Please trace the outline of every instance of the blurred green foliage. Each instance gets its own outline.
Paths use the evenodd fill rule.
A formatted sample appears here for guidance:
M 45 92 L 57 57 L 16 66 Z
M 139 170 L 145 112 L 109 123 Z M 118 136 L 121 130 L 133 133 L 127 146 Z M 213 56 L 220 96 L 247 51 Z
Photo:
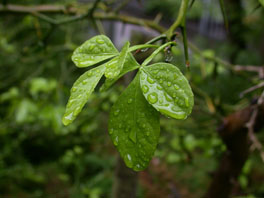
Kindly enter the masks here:
M 23 16 L 3 15 L 0 22 L 0 196 L 13 197 L 43 197 L 47 198 L 60 197 L 80 198 L 87 197 L 91 198 L 110 197 L 113 184 L 116 152 L 107 133 L 108 112 L 120 93 L 125 88 L 122 81 L 109 92 L 99 93 L 97 89 L 76 121 L 67 127 L 62 126 L 61 120 L 72 84 L 85 70 L 75 68 L 70 58 L 74 49 L 81 43 L 95 34 L 88 21 L 81 21 L 54 28 L 46 23 L 28 15 Z M 259 90 L 249 94 L 243 99 L 239 98 L 239 93 L 260 81 L 250 74 L 244 73 L 240 75 L 236 75 L 223 67 L 206 60 L 197 54 L 191 53 L 191 72 L 185 71 L 182 45 L 172 48 L 173 58 L 172 63 L 178 66 L 190 80 L 195 96 L 195 106 L 191 117 L 184 122 L 162 117 L 161 122 L 161 135 L 155 156 L 163 163 L 167 165 L 167 170 L 177 182 L 186 187 L 190 193 L 186 197 L 192 198 L 202 197 L 211 179 L 211 174 L 217 167 L 222 154 L 226 148 L 216 132 L 221 117 L 250 104 L 251 99 L 259 94 Z M 252 6 L 245 6 L 247 17 L 243 20 L 249 29 L 245 38 L 250 48 L 239 50 L 236 63 L 263 65 L 262 49 L 260 40 L 263 39 L 263 10 L 258 9 L 251 14 L 250 9 L 255 6 L 256 1 L 251 0 L 246 3 Z M 248 160 L 239 178 L 241 188 L 247 198 L 259 197 L 264 196 L 264 174 L 263 165 L 256 151 Z M 229 41 L 212 41 L 197 35 L 191 39 L 202 48 L 203 55 L 213 57 L 217 55 L 228 59 L 233 46 Z M 163 12 L 165 17 L 174 19 L 177 14 L 178 3 L 170 0 L 162 1 L 150 0 L 146 6 L 147 13 L 154 14 L 158 12 Z M 200 19 L 202 12 L 201 1 L 196 1 L 188 16 L 192 19 Z M 26 0 L 22 4 L 54 3 L 54 1 L 42 0 Z M 55 3 L 72 4 L 77 2 L 72 0 L 67 1 L 62 0 Z M 141 186 L 139 192 L 139 197 L 144 197 L 145 189 Z M 263 132 L 259 134 L 259 139 L 263 142 L 264 138 Z M 165 59 L 161 53 L 155 60 Z M 21 1 L 11 0 L 8 3 L 22 3 Z M 155 175 L 150 166 L 149 171 L 151 175 Z M 155 179 L 157 183 L 162 182 L 159 177 Z M 216 14 L 216 20 L 221 19 Z

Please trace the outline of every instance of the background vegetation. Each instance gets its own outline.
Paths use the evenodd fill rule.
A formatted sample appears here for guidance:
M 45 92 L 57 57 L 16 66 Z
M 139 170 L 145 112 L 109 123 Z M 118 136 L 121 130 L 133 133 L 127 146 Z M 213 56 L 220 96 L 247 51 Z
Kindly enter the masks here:
M 107 34 L 119 46 L 129 39 L 134 44 L 144 43 L 168 28 L 177 17 L 180 1 L 166 0 L 119 1 L 109 0 L 99 2 L 93 16 L 79 17 L 92 7 L 93 1 L 61 0 L 54 1 L 44 0 L 5 0 L 0 3 L 0 197 L 33 198 L 37 197 L 54 198 L 88 198 L 129 197 L 133 194 L 123 195 L 113 192 L 119 192 L 117 182 L 134 179 L 138 185 L 124 183 L 123 188 L 132 186 L 135 193 L 134 197 L 151 198 L 159 197 L 188 198 L 208 197 L 215 198 L 236 197 L 259 198 L 264 197 L 264 157 L 261 144 L 264 140 L 263 128 L 263 106 L 262 102 L 264 49 L 264 8 L 255 0 L 233 0 L 225 2 L 225 9 L 228 20 L 228 29 L 226 29 L 220 5 L 211 0 L 196 0 L 187 13 L 187 33 L 189 41 L 190 73 L 185 68 L 183 45 L 179 36 L 178 46 L 172 50 L 172 54 L 165 56 L 161 53 L 155 60 L 166 60 L 179 67 L 190 81 L 195 97 L 195 104 L 192 115 L 183 122 L 161 116 L 161 135 L 157 151 L 148 169 L 137 174 L 129 172 L 125 177 L 119 177 L 121 162 L 107 132 L 107 123 L 109 110 L 119 95 L 133 77 L 133 72 L 120 80 L 109 92 L 100 93 L 97 89 L 80 115 L 70 126 L 64 127 L 61 121 L 72 84 L 85 70 L 76 68 L 70 58 L 74 49 L 86 40 L 97 34 Z M 141 63 L 150 51 L 142 51 L 135 56 Z M 227 176 L 222 181 L 221 175 Z M 257 89 L 245 91 L 252 87 Z

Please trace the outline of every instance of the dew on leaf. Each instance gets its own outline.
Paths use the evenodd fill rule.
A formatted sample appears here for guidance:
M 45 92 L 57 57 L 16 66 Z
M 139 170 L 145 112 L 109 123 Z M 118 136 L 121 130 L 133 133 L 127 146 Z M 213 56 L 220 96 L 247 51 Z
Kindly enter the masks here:
M 149 87 L 147 85 L 143 85 L 142 88 L 143 93 L 147 93 L 149 91 Z
M 118 140 L 119 142 L 118 137 L 119 136 L 116 136 L 113 143 L 114 143 L 115 146 L 119 145 L 118 144 Z
M 82 82 L 83 85 L 87 84 L 87 82 L 88 81 L 84 80 Z
M 172 102 L 173 100 L 165 91 L 164 93 L 165 98 L 168 102 Z
M 118 109 L 114 111 L 114 115 L 117 116 L 119 114 L 120 110 Z
M 113 134 L 114 130 L 112 127 L 109 131 L 109 134 Z
M 162 87 L 159 85 L 157 85 L 157 89 L 160 90 L 162 90 Z
M 91 72 L 90 70 L 87 74 L 88 77 L 91 77 L 93 74 L 92 70 Z
M 126 165 L 130 168 L 134 167 L 133 166 L 133 164 L 132 159 L 130 154 L 128 154 L 126 155 L 124 161 L 125 159 Z
M 186 98 L 184 99 L 186 107 L 189 107 L 189 102 L 188 98 Z
M 98 38 L 97 37 L 96 42 L 99 44 L 104 44 L 104 41 L 102 39 Z
M 73 92 L 74 92 L 78 89 L 75 87 L 74 87 L 70 90 Z
M 94 49 L 95 45 L 93 44 L 92 43 L 89 47 L 89 50 L 93 51 L 92 50 Z
M 157 102 L 158 101 L 158 97 L 157 93 L 153 92 L 154 93 L 150 93 L 147 97 L 147 101 L 148 99 L 149 103 L 153 104 Z
M 167 86 L 169 87 L 173 84 L 171 82 L 167 82 Z
M 174 87 L 177 91 L 179 88 L 180 87 L 176 84 L 174 84 Z
M 79 107 L 78 107 L 74 110 L 74 114 L 72 115 L 77 116 L 80 112 L 81 108 Z
M 129 134 L 129 138 L 135 143 L 137 142 L 136 135 L 136 131 L 132 130 Z
M 147 81 L 151 84 L 155 83 L 155 80 L 153 79 L 149 76 L 147 77 Z
M 131 104 L 133 100 L 131 97 L 129 100 L 128 98 L 128 104 Z

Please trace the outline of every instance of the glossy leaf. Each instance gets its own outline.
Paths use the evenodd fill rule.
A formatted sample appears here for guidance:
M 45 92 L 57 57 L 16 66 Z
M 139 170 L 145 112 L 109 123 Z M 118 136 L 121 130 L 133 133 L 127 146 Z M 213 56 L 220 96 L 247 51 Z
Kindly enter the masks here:
M 90 70 L 86 72 L 77 79 L 72 88 L 71 91 L 70 97 L 66 107 L 65 113 L 62 120 L 64 125 L 67 125 L 71 123 L 81 111 L 83 107 L 86 103 L 97 84 L 103 75 L 105 71 L 105 66 L 103 65 L 98 67 L 97 67 Z
M 128 167 L 134 169 L 132 170 L 139 171 L 145 169 L 148 165 L 153 155 L 157 145 L 160 131 L 159 118 L 159 114 L 145 99 L 140 88 L 139 75 L 137 75 L 131 84 L 127 88 L 120 96 L 117 101 L 113 106 L 110 113 L 109 126 L 109 133 L 114 144 L 117 148 L 125 162 Z
M 126 42 L 126 43 L 123 47 L 119 55 L 118 56 L 114 58 L 110 61 L 106 63 L 106 69 L 105 74 L 106 78 L 114 78 L 118 76 L 122 70 L 127 56 L 130 43 L 128 42 Z
M 79 67 L 87 67 L 104 61 L 117 55 L 118 55 L 118 52 L 109 38 L 103 35 L 99 35 L 91 38 L 75 50 L 72 56 L 72 60 L 78 68 Z
M 103 85 L 100 89 L 100 91 L 105 91 L 109 88 L 121 77 L 127 73 L 136 69 L 139 68 L 139 64 L 138 63 L 135 59 L 131 53 L 130 54 L 129 52 L 127 56 L 122 70 L 118 76 L 112 79 L 108 78 L 106 79 L 104 84 Z
M 142 67 L 140 71 L 140 82 L 142 91 L 144 95 L 147 100 L 152 106 L 163 114 L 170 117 L 178 119 L 185 119 L 191 113 L 194 102 L 193 93 L 189 84 L 187 80 L 177 67 L 171 64 L 165 63 L 155 63 L 157 64 L 150 65 L 146 67 Z

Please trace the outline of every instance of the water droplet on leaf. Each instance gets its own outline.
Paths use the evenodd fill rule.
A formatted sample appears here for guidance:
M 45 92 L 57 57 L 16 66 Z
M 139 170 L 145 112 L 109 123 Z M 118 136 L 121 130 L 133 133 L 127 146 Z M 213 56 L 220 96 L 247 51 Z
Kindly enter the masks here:
M 143 93 L 145 93 L 145 94 L 149 91 L 149 87 L 147 85 L 143 85 L 142 88 Z
M 149 103 L 153 104 L 157 102 L 158 101 L 158 97 L 157 93 L 154 92 L 150 94 L 147 96 L 147 98 L 149 102 Z

